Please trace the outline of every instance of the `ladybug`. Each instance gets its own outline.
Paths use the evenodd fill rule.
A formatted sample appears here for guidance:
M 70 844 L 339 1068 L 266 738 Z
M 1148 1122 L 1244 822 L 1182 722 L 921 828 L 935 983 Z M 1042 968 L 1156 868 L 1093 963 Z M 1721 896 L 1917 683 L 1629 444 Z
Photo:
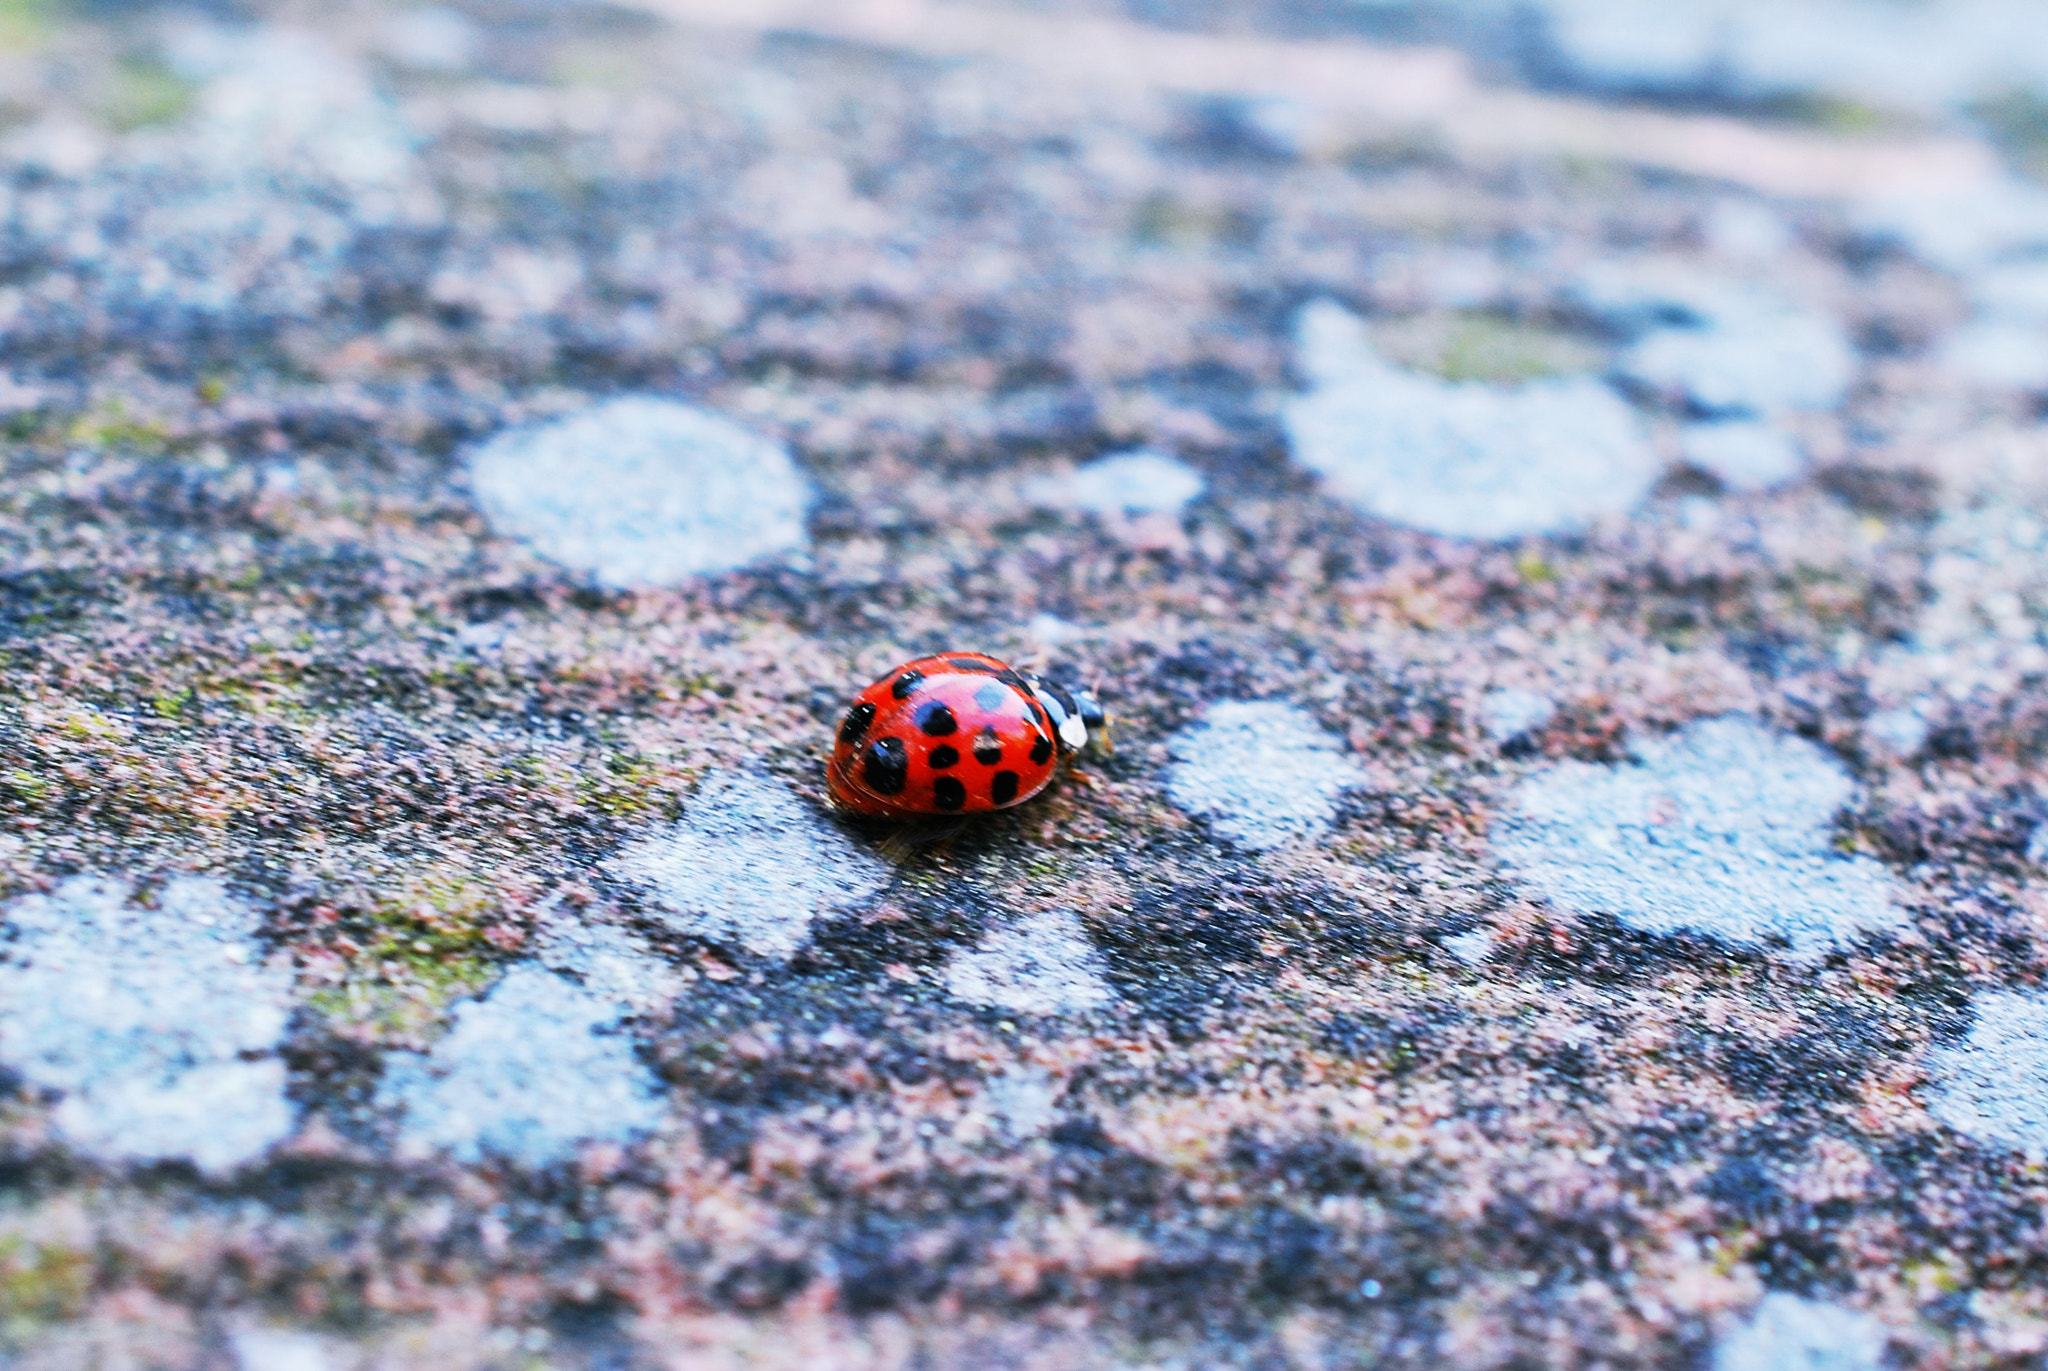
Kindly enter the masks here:
M 1107 745 L 1106 717 L 1095 696 L 1019 672 L 996 658 L 981 653 L 950 653 L 921 658 L 895 668 L 859 694 L 842 719 L 828 770 L 828 791 L 835 805 L 856 815 L 901 818 L 974 813 L 1008 808 L 1030 799 L 1051 782 L 1059 764 L 1087 747 L 1093 728 Z

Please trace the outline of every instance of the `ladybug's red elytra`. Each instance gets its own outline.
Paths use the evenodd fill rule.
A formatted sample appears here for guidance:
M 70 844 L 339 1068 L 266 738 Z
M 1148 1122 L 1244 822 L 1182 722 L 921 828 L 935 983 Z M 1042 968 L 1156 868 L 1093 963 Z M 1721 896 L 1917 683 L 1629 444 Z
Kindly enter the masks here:
M 1094 695 L 1023 673 L 984 653 L 935 654 L 897 667 L 860 693 L 842 718 L 828 772 L 828 793 L 839 808 L 866 817 L 912 817 L 966 814 L 1008 808 L 1032 798 L 1052 780 L 1060 763 L 1088 746 L 1091 730 L 1104 731 L 1107 720 Z

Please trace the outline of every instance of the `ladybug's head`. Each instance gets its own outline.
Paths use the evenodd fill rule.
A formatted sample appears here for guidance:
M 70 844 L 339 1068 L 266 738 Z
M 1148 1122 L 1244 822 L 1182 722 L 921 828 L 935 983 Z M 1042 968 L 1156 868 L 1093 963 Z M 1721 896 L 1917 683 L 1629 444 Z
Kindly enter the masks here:
M 1099 701 L 1091 690 L 1071 687 L 1033 675 L 1026 675 L 1026 679 L 1034 695 L 1046 710 L 1052 721 L 1061 755 L 1070 756 L 1081 751 L 1094 739 L 1106 751 L 1108 747 L 1108 719 Z

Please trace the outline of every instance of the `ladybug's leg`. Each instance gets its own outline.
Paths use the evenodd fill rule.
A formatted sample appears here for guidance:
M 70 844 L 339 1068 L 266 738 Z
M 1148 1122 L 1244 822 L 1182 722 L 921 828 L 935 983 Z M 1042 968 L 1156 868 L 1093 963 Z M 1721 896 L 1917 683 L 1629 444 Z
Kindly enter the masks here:
M 920 855 L 943 846 L 966 829 L 970 820 L 964 817 L 935 822 L 910 822 L 898 827 L 878 844 L 878 851 L 904 869 Z

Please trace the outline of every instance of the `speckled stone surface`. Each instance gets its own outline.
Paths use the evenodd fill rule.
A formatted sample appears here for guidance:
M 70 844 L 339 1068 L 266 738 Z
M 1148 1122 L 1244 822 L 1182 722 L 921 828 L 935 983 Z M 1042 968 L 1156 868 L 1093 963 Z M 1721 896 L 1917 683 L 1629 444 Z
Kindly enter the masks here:
M 2038 15 L 2002 0 L 1110 5 L 907 0 L 172 7 L 6 0 L 0 18 L 0 1364 L 14 1371 L 906 1371 L 922 1368 L 2009 1371 L 2048 1357 L 2048 382 L 2048 92 Z M 823 800 L 821 762 L 847 698 L 898 661 L 975 649 L 1100 690 L 1115 740 L 1015 811 L 897 831 L 843 822 Z

